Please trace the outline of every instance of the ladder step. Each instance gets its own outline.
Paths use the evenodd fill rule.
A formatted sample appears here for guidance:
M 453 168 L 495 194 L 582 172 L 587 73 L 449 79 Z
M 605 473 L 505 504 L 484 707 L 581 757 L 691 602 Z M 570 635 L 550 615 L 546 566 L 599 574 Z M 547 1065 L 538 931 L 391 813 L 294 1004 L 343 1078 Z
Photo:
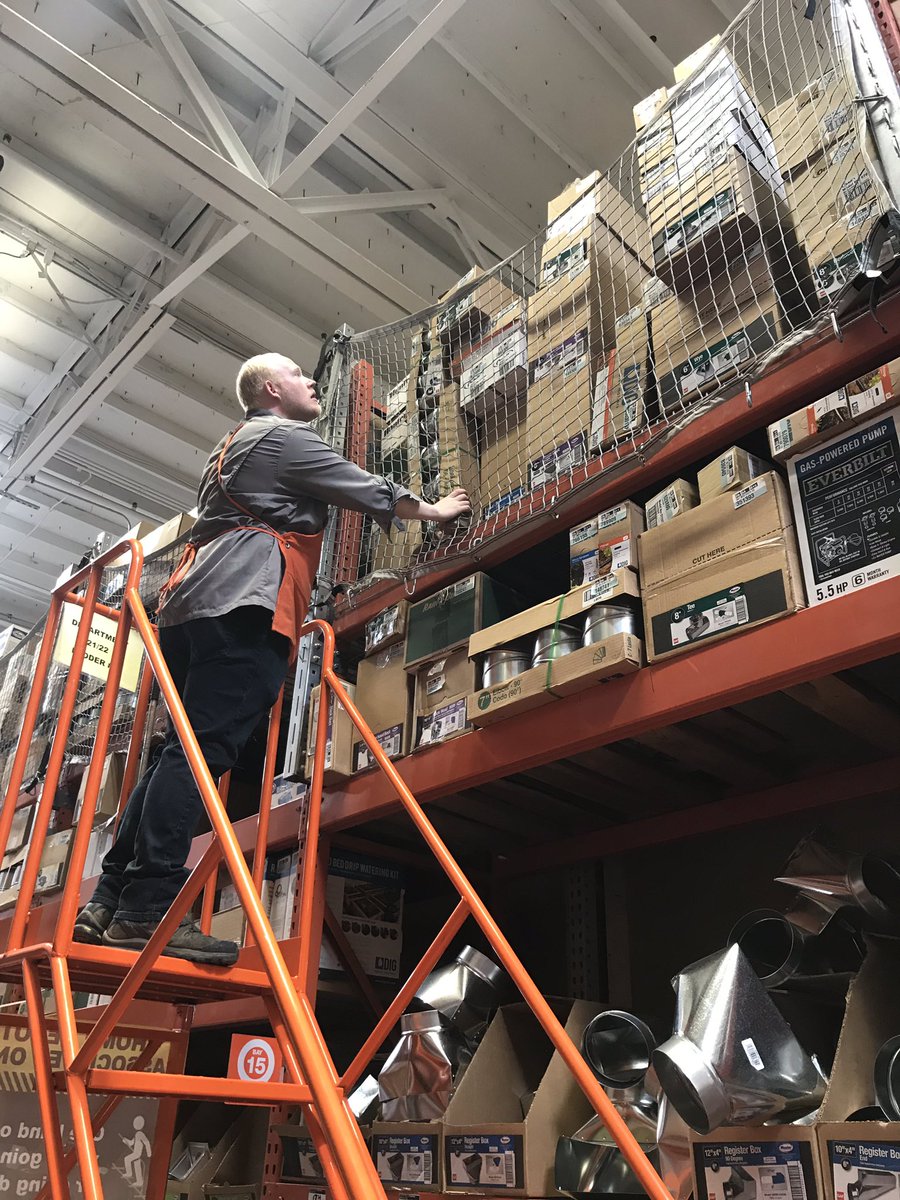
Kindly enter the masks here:
M 183 1098 L 188 1099 L 229 1101 L 270 1106 L 276 1104 L 308 1104 L 312 1098 L 309 1088 L 298 1084 L 271 1081 L 262 1083 L 220 1077 L 188 1076 L 178 1074 L 121 1070 L 95 1069 L 87 1072 L 86 1083 L 88 1092 Z M 55 1073 L 59 1085 L 65 1086 L 63 1073 Z

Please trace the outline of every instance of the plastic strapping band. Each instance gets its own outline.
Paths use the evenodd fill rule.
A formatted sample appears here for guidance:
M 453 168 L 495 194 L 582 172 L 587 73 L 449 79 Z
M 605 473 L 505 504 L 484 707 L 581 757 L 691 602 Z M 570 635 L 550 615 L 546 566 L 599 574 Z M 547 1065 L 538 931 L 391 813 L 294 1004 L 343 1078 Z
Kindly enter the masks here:
M 567 593 L 564 593 L 559 599 L 557 606 L 556 615 L 553 627 L 553 634 L 549 651 L 544 688 L 548 691 L 552 692 L 551 683 L 552 669 L 555 656 L 554 653 L 557 643 L 557 636 L 562 616 L 563 608 Z

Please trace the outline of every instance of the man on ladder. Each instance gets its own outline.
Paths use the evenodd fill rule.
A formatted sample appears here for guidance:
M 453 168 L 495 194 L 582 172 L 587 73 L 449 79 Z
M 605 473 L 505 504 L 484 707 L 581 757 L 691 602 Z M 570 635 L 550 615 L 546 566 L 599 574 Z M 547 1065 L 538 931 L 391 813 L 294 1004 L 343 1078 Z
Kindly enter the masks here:
M 244 362 L 237 377 L 237 395 L 246 417 L 213 451 L 201 477 L 198 518 L 184 556 L 160 594 L 160 645 L 213 778 L 231 769 L 260 720 L 273 705 L 297 650 L 298 634 L 306 616 L 330 505 L 370 514 L 387 533 L 398 518 L 447 523 L 472 511 L 466 492 L 457 488 L 436 504 L 427 504 L 399 485 L 364 471 L 335 452 L 309 425 L 320 413 L 315 384 L 296 363 L 279 354 L 264 354 Z M 188 877 L 185 864 L 203 803 L 174 729 L 155 764 L 145 773 L 130 796 L 93 897 L 77 917 L 73 936 L 79 941 L 138 951 L 144 946 Z M 203 934 L 196 923 L 186 918 L 168 944 L 167 954 L 205 964 L 230 965 L 238 958 L 238 944 Z

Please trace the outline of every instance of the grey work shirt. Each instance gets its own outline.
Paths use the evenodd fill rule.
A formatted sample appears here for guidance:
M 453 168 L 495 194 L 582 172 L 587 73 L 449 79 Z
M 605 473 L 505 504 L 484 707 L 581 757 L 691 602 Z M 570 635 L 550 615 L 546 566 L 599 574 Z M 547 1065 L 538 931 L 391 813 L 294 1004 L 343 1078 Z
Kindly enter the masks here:
M 190 539 L 200 546 L 186 577 L 172 592 L 159 614 L 159 626 L 176 625 L 197 618 L 219 616 L 239 607 L 257 605 L 275 611 L 283 564 L 280 546 L 271 535 L 246 528 L 255 524 L 270 525 L 281 533 L 316 534 L 324 530 L 330 505 L 368 514 L 387 532 L 398 522 L 393 513 L 398 502 L 407 496 L 418 500 L 411 491 L 379 476 L 372 475 L 336 453 L 310 426 L 262 411 L 250 412 L 232 442 L 223 461 L 222 480 L 228 495 L 254 514 L 256 521 L 231 505 L 219 484 L 217 465 L 226 438 L 213 450 L 202 475 L 198 501 L 199 515 Z

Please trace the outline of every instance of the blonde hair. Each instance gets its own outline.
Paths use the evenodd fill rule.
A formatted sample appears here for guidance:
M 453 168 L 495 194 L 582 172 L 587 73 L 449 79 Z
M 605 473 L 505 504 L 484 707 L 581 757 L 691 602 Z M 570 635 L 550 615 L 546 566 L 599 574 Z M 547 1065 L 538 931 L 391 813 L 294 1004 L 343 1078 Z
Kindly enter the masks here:
M 239 370 L 236 381 L 237 399 L 245 412 L 252 408 L 254 403 L 263 391 L 264 386 L 284 364 L 291 362 L 284 355 L 277 353 L 263 353 L 246 360 Z

